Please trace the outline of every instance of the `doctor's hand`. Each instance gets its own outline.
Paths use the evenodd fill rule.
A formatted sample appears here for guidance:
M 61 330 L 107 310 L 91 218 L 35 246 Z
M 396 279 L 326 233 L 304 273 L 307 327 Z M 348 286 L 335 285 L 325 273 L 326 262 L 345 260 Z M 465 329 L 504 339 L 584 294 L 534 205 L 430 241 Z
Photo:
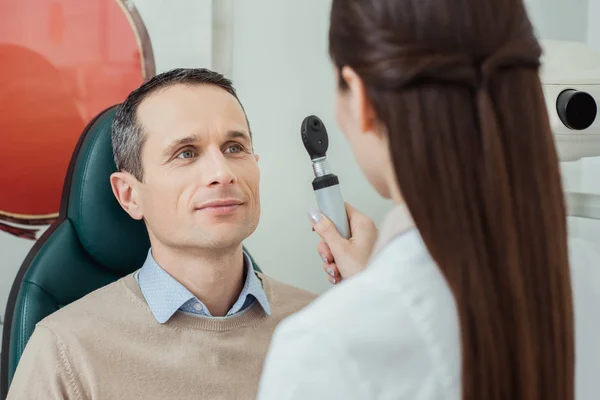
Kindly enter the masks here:
M 318 250 L 323 262 L 323 268 L 329 276 L 329 281 L 334 284 L 339 283 L 342 279 L 346 279 L 363 270 L 366 266 L 378 235 L 378 230 L 372 220 L 347 203 L 345 203 L 346 211 L 348 216 L 351 238 L 347 239 L 341 236 L 332 222 L 318 210 L 309 211 L 309 218 L 314 230 L 323 239 L 318 246 Z

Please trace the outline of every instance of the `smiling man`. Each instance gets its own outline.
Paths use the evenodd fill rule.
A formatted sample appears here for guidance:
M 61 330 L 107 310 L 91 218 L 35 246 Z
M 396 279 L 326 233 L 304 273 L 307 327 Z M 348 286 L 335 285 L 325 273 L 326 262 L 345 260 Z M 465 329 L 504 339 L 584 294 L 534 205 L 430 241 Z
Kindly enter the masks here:
M 124 210 L 133 218 L 145 221 L 151 244 L 146 261 L 137 272 L 95 292 L 53 314 L 38 324 L 22 356 L 9 392 L 9 399 L 254 399 L 263 363 L 273 331 L 280 320 L 302 308 L 314 298 L 312 294 L 283 284 L 254 271 L 250 257 L 243 252 L 242 241 L 254 232 L 260 215 L 258 156 L 254 154 L 250 129 L 244 110 L 229 80 L 218 74 L 204 69 L 178 69 L 156 76 L 129 95 L 116 114 L 112 131 L 113 151 L 118 171 L 110 177 L 113 193 Z

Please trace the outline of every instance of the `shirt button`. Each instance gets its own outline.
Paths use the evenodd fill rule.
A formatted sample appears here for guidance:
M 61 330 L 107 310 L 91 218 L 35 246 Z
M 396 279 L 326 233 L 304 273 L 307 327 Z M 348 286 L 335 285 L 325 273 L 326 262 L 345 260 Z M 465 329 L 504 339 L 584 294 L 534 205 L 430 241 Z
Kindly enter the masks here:
M 197 303 L 194 306 L 194 308 L 198 311 L 202 311 L 203 308 L 201 304 Z

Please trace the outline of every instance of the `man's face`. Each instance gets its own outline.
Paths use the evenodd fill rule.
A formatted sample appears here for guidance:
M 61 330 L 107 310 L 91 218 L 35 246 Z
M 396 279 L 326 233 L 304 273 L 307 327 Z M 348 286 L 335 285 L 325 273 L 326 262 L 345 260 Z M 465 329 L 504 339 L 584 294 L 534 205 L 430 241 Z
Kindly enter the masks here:
M 251 137 L 243 109 L 235 98 L 223 89 L 213 85 L 184 85 L 178 84 L 148 96 L 138 107 L 137 118 L 147 139 L 142 150 L 143 182 L 136 182 L 136 195 L 140 212 L 146 223 L 153 246 L 158 241 L 164 246 L 181 249 L 225 249 L 237 246 L 255 230 L 259 220 L 260 213 L 258 157 L 253 154 Z

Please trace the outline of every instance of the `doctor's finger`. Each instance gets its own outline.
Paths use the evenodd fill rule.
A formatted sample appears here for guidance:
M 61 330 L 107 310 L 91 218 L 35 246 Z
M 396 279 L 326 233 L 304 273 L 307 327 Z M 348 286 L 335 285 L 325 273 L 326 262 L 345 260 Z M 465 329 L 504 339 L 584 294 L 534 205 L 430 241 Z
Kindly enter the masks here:
M 323 269 L 328 276 L 332 278 L 335 278 L 338 283 L 341 279 L 341 275 L 337 266 L 335 263 L 323 263 Z
M 317 249 L 321 258 L 324 263 L 330 263 L 334 261 L 334 256 L 326 242 L 322 240 L 319 244 L 318 243 Z
M 311 224 L 315 231 L 321 238 L 324 241 L 335 251 L 342 251 L 343 248 L 348 245 L 348 241 L 340 235 L 332 221 L 318 210 L 311 210 L 309 213 L 309 217 Z

